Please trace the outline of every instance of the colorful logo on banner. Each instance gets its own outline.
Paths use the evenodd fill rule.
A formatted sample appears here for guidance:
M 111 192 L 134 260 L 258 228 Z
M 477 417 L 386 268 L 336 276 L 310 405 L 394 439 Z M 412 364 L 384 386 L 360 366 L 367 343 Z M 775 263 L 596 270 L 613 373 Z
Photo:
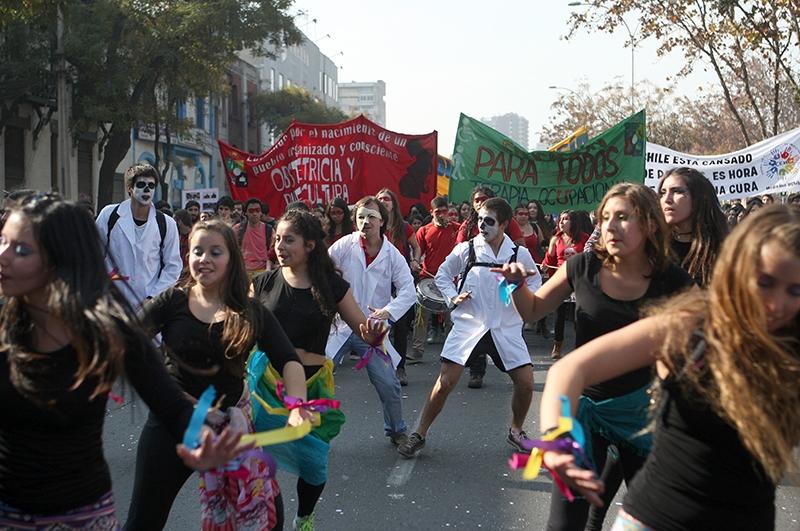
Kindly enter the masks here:
M 279 137 L 270 149 L 259 155 L 252 155 L 219 141 L 221 155 L 233 198 L 242 201 L 254 197 L 266 202 L 273 216 L 281 215 L 287 204 L 296 201 L 328 204 L 334 197 L 341 197 L 351 204 L 366 195 L 370 195 L 385 187 L 397 193 L 402 213 L 408 212 L 413 204 L 420 202 L 427 205 L 436 194 L 437 159 L 437 133 L 414 135 L 396 133 L 383 128 L 363 116 L 337 124 L 308 124 L 295 122 Z
M 765 140 L 733 153 L 705 156 L 694 155 L 678 152 L 657 144 L 647 143 L 646 167 L 647 173 L 645 183 L 655 189 L 661 176 L 669 169 L 680 166 L 685 166 L 696 169 L 705 175 L 711 182 L 721 200 L 739 199 L 757 195 L 782 192 L 789 193 L 800 190 L 800 127 L 793 130 Z
M 620 182 L 643 182 L 645 166 L 645 111 L 640 111 L 601 134 L 593 138 L 574 151 L 566 153 L 546 151 L 528 152 L 504 135 L 479 121 L 462 114 L 457 132 L 453 158 L 454 166 L 449 185 L 449 200 L 456 202 L 468 200 L 472 189 L 479 184 L 488 185 L 498 196 L 507 200 L 512 206 L 535 199 L 541 203 L 547 213 L 556 213 L 566 209 L 593 210 L 611 186 Z

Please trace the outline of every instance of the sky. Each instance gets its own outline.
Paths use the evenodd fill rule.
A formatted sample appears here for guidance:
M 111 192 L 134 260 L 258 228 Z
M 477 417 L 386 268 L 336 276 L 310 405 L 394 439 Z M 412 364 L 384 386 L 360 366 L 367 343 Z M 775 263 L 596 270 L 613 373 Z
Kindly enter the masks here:
M 587 81 L 593 91 L 614 84 L 630 87 L 631 51 L 625 45 L 629 38 L 624 27 L 613 33 L 581 33 L 568 41 L 564 39 L 570 11 L 587 8 L 568 6 L 569 0 L 496 0 L 492 2 L 469 0 L 407 0 L 403 1 L 297 0 L 292 10 L 305 12 L 295 22 L 339 67 L 339 82 L 384 80 L 386 85 L 387 128 L 400 133 L 417 134 L 437 130 L 439 134 L 439 154 L 451 155 L 460 112 L 479 119 L 514 111 L 530 121 L 530 150 L 537 147 L 539 131 L 551 115 L 550 106 L 564 90 L 576 88 L 581 81 Z M 666 86 L 682 66 L 682 57 L 676 53 L 664 58 L 657 57 L 655 39 L 642 39 L 635 48 L 634 71 L 636 81 L 648 80 L 658 86 Z M 679 82 L 678 93 L 691 94 L 701 82 L 711 82 L 710 76 L 701 72 Z M 637 40 L 641 38 L 634 17 L 626 19 Z

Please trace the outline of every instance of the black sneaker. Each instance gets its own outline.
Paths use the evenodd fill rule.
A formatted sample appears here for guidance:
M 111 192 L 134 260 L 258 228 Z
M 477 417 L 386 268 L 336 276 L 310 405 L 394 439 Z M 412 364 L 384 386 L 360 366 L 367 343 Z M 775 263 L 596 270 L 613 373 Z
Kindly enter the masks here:
M 390 436 L 391 443 L 396 446 L 400 446 L 406 443 L 409 438 L 405 431 L 400 433 L 395 433 Z
M 507 439 L 507 441 L 516 451 L 524 453 L 530 453 L 531 450 L 524 445 L 525 443 L 530 441 L 525 431 L 521 430 L 515 435 L 512 431 L 510 427 L 509 429 Z
M 400 455 L 406 458 L 413 458 L 425 447 L 425 439 L 419 433 L 413 432 L 403 444 L 398 445 L 398 451 Z
M 401 386 L 407 386 L 408 384 L 408 379 L 405 370 L 402 368 L 397 368 L 396 373 L 397 377 Z
M 470 378 L 468 382 L 468 388 L 477 389 L 482 388 L 483 376 L 479 375 L 470 375 Z

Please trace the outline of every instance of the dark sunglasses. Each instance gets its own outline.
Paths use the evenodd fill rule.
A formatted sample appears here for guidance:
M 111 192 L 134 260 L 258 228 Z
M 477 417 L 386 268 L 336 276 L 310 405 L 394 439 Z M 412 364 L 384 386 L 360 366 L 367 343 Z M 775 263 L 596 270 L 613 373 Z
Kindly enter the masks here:
M 137 181 L 134 185 L 135 188 L 140 189 L 154 190 L 156 187 L 156 183 L 152 182 L 144 181 Z

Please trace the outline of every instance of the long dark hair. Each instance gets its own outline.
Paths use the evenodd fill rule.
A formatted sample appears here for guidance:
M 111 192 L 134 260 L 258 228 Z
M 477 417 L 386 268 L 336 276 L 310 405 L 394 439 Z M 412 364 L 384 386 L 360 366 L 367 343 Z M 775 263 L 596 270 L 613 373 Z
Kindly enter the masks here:
M 374 195 L 377 197 L 383 194 L 388 195 L 391 199 L 392 205 L 392 210 L 389 214 L 389 218 L 386 224 L 386 232 L 396 247 L 404 246 L 408 243 L 405 233 L 405 221 L 400 210 L 400 206 L 396 194 L 387 188 L 383 188 Z
M 531 222 L 536 224 L 541 231 L 545 242 L 549 241 L 554 229 L 548 218 L 546 216 L 541 202 L 535 199 L 527 201 L 529 206 L 532 203 L 536 204 L 537 208 L 537 215 L 535 220 L 530 220 Z
M 78 365 L 70 390 L 78 388 L 87 380 L 95 384 L 90 399 L 106 394 L 121 371 L 126 349 L 142 349 L 151 348 L 128 301 L 115 286 L 108 273 L 104 259 L 103 243 L 93 220 L 86 209 L 74 203 L 65 201 L 57 194 L 30 194 L 9 208 L 11 214 L 19 213 L 30 222 L 34 236 L 42 252 L 44 263 L 52 272 L 52 279 L 47 287 L 47 310 L 66 326 L 71 346 L 75 349 Z M 47 368 L 52 360 L 51 355 L 32 352 L 29 344 L 33 321 L 21 297 L 8 297 L 0 315 L 0 349 L 7 350 L 11 381 L 21 394 L 37 404 L 52 405 L 55 399 Z
M 232 362 L 225 365 L 234 374 L 242 374 L 243 366 L 239 361 L 240 357 L 247 354 L 259 333 L 254 304 L 248 297 L 249 282 L 242 254 L 238 244 L 236 235 L 230 226 L 217 218 L 206 221 L 200 221 L 194 225 L 189 236 L 190 246 L 194 235 L 200 231 L 215 232 L 222 236 L 230 257 L 220 291 L 221 297 L 226 309 L 222 338 L 222 342 L 225 347 L 225 357 Z M 197 281 L 189 275 L 182 285 L 188 291 Z
M 715 261 L 719 253 L 723 241 L 728 233 L 727 219 L 722 211 L 714 188 L 710 181 L 698 170 L 687 167 L 679 167 L 668 170 L 659 181 L 657 189 L 660 198 L 665 179 L 673 175 L 679 177 L 684 181 L 689 192 L 692 203 L 691 222 L 692 242 L 688 253 L 681 265 L 692 277 L 698 279 L 703 286 L 709 282 Z
M 278 223 L 284 222 L 290 225 L 292 231 L 299 235 L 306 243 L 314 242 L 313 248 L 309 253 L 307 259 L 307 266 L 310 279 L 312 296 L 326 317 L 333 318 L 338 310 L 337 305 L 329 279 L 334 274 L 342 275 L 336 268 L 328 253 L 321 224 L 317 218 L 308 213 L 293 210 L 287 212 L 279 219 Z
M 353 232 L 354 227 L 349 208 L 347 203 L 342 197 L 335 197 L 328 205 L 325 211 L 325 215 L 329 218 L 329 224 L 327 236 L 329 239 L 335 236 L 336 225 L 331 217 L 330 212 L 332 208 L 340 208 L 344 213 L 341 224 L 341 235 L 344 236 Z
M 477 185 L 470 194 L 470 203 L 471 209 L 470 214 L 466 221 L 462 224 L 463 240 L 465 241 L 471 238 L 473 230 L 477 227 L 478 213 L 474 208 L 473 198 L 479 193 L 483 193 L 489 198 L 495 197 L 495 193 L 490 187 L 483 185 Z

